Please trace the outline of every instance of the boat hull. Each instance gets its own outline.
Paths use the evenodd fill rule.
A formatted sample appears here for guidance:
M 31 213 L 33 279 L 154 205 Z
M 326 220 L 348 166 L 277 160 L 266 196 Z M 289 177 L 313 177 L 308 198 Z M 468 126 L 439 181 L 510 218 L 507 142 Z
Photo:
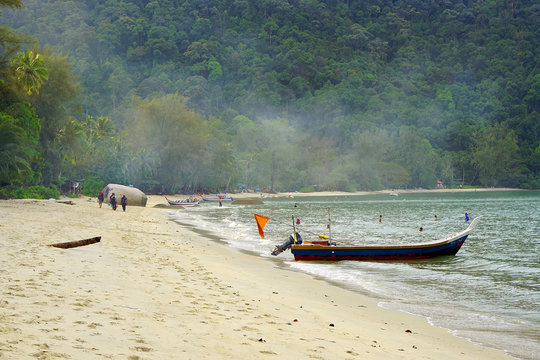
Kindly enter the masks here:
M 292 245 L 291 250 L 296 261 L 301 261 L 311 260 L 316 261 L 364 260 L 408 260 L 432 258 L 440 256 L 455 255 L 459 250 L 469 235 L 467 233 L 459 238 L 430 244 L 409 245 L 401 246 L 397 245 L 385 246 L 335 246 L 313 245 Z
M 186 202 L 169 200 L 167 197 L 166 199 L 169 205 L 174 206 L 191 207 L 199 205 L 199 201 Z
M 202 199 L 203 201 L 212 202 L 227 201 L 231 201 L 234 199 L 231 197 L 218 198 L 212 197 L 204 197 L 203 195 Z

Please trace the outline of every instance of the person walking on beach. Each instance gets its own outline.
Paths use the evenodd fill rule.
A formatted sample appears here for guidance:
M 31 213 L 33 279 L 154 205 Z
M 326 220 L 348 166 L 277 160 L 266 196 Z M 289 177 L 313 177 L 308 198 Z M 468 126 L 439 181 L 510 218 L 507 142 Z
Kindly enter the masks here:
M 123 195 L 121 199 L 121 205 L 124 212 L 125 212 L 127 204 L 127 199 L 126 195 Z
M 112 209 L 115 211 L 117 207 L 116 198 L 115 193 L 112 193 L 111 197 L 110 195 L 110 201 Z
M 103 207 L 102 206 L 102 204 L 104 200 L 104 195 L 102 191 L 99 191 L 98 198 L 98 200 L 99 208 Z

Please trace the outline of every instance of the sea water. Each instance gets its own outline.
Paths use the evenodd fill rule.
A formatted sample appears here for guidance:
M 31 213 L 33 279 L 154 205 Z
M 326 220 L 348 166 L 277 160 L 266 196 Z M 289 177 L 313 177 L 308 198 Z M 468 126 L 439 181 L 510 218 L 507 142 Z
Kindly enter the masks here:
M 372 298 L 382 307 L 395 309 L 425 317 L 431 324 L 449 329 L 453 333 L 479 344 L 504 350 L 509 354 L 520 359 L 540 359 L 540 191 L 502 191 L 498 192 L 475 192 L 350 196 L 278 198 L 264 198 L 262 205 L 233 205 L 224 202 L 221 208 L 215 203 L 203 203 L 200 207 L 171 211 L 171 216 L 180 223 L 213 236 L 233 247 L 267 259 L 277 261 L 270 253 L 276 244 L 284 242 L 293 231 L 293 224 L 305 240 L 315 240 L 318 234 L 330 235 L 339 244 L 402 244 L 437 240 L 467 228 L 465 213 L 472 219 L 478 216 L 484 216 L 457 255 L 416 261 L 381 261 L 295 262 L 289 250 L 277 256 L 283 266 L 327 279 Z M 269 217 L 264 240 L 259 236 L 253 213 Z

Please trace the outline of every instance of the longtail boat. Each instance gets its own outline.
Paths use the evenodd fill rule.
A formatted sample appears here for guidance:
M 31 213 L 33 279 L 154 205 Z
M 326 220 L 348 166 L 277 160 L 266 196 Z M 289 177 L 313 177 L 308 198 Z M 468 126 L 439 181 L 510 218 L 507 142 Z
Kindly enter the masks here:
M 165 198 L 169 204 L 169 205 L 174 206 L 192 207 L 195 206 L 199 205 L 199 201 L 197 200 L 179 200 L 177 201 L 173 200 L 169 200 L 166 196 Z
M 474 230 L 481 218 L 481 215 L 473 220 L 465 230 L 436 241 L 414 244 L 392 245 L 365 245 L 361 246 L 347 245 L 338 245 L 334 242 L 328 240 L 320 241 L 303 241 L 300 235 L 295 231 L 296 236 L 290 235 L 288 240 L 284 243 L 275 247 L 271 255 L 276 255 L 290 248 L 292 253 L 296 261 L 307 260 L 328 261 L 351 260 L 410 260 L 431 258 L 440 256 L 455 255 L 460 249 L 472 230 Z
M 231 201 L 234 199 L 230 196 L 225 195 L 227 194 L 215 194 L 212 196 L 207 196 L 203 195 L 202 198 L 203 201 L 213 202 L 226 201 Z

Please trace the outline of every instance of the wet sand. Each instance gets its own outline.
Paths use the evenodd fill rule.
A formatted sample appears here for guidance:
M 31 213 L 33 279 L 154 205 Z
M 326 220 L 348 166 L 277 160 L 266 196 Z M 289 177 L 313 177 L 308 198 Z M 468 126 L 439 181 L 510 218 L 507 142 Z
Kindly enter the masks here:
M 425 319 L 377 307 L 369 298 L 308 276 L 277 267 L 274 262 L 234 250 L 195 233 L 169 220 L 169 210 L 152 206 L 166 203 L 163 197 L 151 196 L 146 208 L 128 206 L 127 211 L 112 211 L 106 204 L 100 209 L 94 199 L 82 198 L 73 200 L 74 205 L 48 200 L 0 200 L 0 358 L 11 359 L 35 358 L 42 359 L 298 359 L 510 359 L 502 351 L 481 347 L 452 335 L 446 330 L 429 325 Z M 69 249 L 62 249 L 46 246 L 53 243 L 83 239 L 102 235 L 100 243 Z

